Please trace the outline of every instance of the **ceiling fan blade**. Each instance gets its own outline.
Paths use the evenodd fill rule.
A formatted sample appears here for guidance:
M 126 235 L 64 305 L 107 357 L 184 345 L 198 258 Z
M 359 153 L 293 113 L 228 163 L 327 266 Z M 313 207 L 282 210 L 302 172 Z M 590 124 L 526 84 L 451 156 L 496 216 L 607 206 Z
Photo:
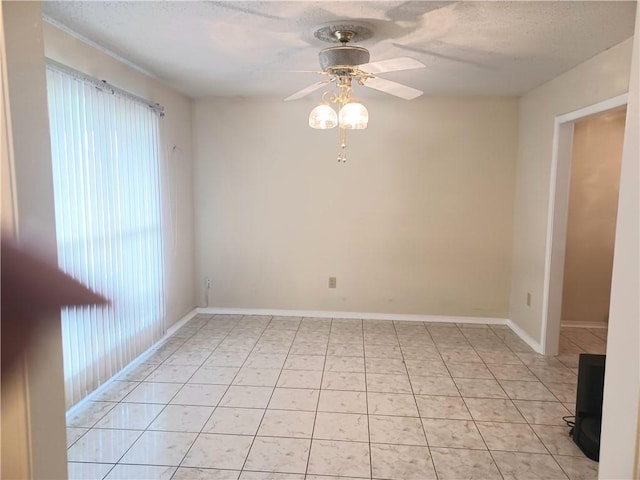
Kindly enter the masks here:
M 365 80 L 364 86 L 372 88 L 407 100 L 411 100 L 423 94 L 424 92 L 402 84 L 377 77 L 376 77 Z
M 285 101 L 296 100 L 302 98 L 311 93 L 321 88 L 325 85 L 331 82 L 331 78 L 327 80 L 324 80 L 313 84 L 307 87 L 306 87 L 299 91 L 286 98 Z
M 367 73 L 376 74 L 388 72 L 408 70 L 424 68 L 426 67 L 423 63 L 408 57 L 399 57 L 390 59 L 377 62 L 373 62 L 361 65 L 357 68 Z

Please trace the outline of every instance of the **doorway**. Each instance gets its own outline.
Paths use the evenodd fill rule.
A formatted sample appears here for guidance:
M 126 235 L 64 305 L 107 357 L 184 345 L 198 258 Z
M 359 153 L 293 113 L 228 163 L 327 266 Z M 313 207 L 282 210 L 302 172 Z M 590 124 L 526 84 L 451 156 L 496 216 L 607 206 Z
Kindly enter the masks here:
M 624 116 L 627 100 L 625 94 L 556 118 L 550 190 L 543 315 L 543 350 L 546 355 L 566 354 L 569 362 L 577 362 L 579 352 L 604 353 L 606 338 L 606 325 L 608 310 L 615 229 L 615 209 L 617 205 L 617 186 L 619 179 L 622 140 L 624 135 Z M 619 140 L 608 138 L 606 142 L 620 142 L 616 159 L 608 166 L 599 159 L 605 146 L 596 147 L 593 142 L 603 142 L 607 136 L 616 137 L 614 132 L 602 133 L 600 128 L 622 123 Z

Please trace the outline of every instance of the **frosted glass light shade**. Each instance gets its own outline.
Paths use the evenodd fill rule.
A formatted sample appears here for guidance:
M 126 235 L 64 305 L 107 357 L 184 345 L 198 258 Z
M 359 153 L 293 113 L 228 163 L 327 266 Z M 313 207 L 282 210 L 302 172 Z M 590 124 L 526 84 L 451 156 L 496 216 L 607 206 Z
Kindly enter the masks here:
M 368 122 L 368 112 L 365 106 L 356 102 L 348 103 L 341 108 L 339 115 L 339 122 L 341 127 L 347 129 L 366 129 Z
M 309 116 L 309 126 L 316 129 L 327 129 L 334 128 L 338 122 L 337 115 L 334 109 L 330 106 L 326 104 L 320 104 L 312 110 Z

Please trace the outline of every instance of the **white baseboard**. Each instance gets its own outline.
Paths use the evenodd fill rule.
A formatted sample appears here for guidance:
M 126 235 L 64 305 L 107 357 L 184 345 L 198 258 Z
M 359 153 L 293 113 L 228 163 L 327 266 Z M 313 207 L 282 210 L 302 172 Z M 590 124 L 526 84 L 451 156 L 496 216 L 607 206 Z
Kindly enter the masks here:
M 537 353 L 542 354 L 544 353 L 543 348 L 540 342 L 534 339 L 520 327 L 511 320 L 507 320 L 507 324 L 512 331 Z
M 561 327 L 570 328 L 583 328 L 600 329 L 604 329 L 608 328 L 608 323 L 604 322 L 580 322 L 566 321 L 562 320 L 561 323 Z
M 198 314 L 198 310 L 199 309 L 195 308 L 186 314 L 176 322 L 171 325 L 171 326 L 167 328 L 165 335 L 162 340 L 167 338 L 174 334 L 177 330 L 183 326 L 190 320 Z
M 401 314 L 358 312 L 330 311 L 291 310 L 273 309 L 235 308 L 212 307 L 197 308 L 197 312 L 201 314 L 209 314 L 283 316 L 304 317 L 336 318 L 359 319 L 408 321 L 442 323 L 479 324 L 508 325 L 508 320 L 504 318 L 429 315 L 413 314 Z

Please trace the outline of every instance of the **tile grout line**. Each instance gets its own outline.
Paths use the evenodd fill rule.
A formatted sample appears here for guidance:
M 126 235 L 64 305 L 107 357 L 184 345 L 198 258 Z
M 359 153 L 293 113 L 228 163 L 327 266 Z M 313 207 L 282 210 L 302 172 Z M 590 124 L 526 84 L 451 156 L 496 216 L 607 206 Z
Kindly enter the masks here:
M 148 424 L 140 433 L 127 449 L 123 453 L 113 465 L 111 469 L 102 477 L 105 478 L 119 465 L 121 461 L 126 455 L 147 431 L 147 429 L 157 418 L 166 407 L 167 403 L 153 418 Z M 173 350 L 170 355 L 147 375 L 143 380 L 139 382 L 138 386 L 142 384 L 146 378 L 147 378 L 161 366 L 169 358 L 192 337 L 203 328 L 204 324 L 191 335 L 183 340 L 178 347 Z M 113 408 L 115 408 L 119 405 L 123 403 L 128 403 L 123 401 L 128 395 L 127 393 L 123 398 L 119 400 Z M 173 398 L 178 393 L 177 391 L 172 397 Z M 172 337 L 166 340 L 168 342 Z M 162 349 L 162 346 L 158 347 Z M 95 428 L 95 423 L 93 428 L 91 429 Z M 172 478 L 175 473 L 172 474 Z M 139 387 L 135 387 L 132 391 L 136 388 Z M 192 321 L 193 319 L 189 320 Z M 177 466 L 176 469 L 177 472 Z
M 476 420 L 473 416 L 461 391 L 458 385 L 452 377 L 453 382 L 468 412 L 472 422 L 484 444 L 494 464 L 499 475 L 503 478 L 505 478 L 493 454 L 479 428 Z M 485 361 L 478 354 L 475 348 L 462 331 L 456 326 L 471 348 L 480 359 L 483 365 L 493 377 L 494 381 L 497 381 L 494 374 L 488 367 Z M 449 368 L 444 360 L 445 367 L 451 376 Z M 437 344 L 435 348 L 439 350 Z
M 320 385 L 318 389 L 318 397 L 314 414 L 314 421 L 312 426 L 311 435 L 309 443 L 309 451 L 305 468 L 305 479 L 308 474 L 309 467 L 312 448 L 317 418 L 319 405 L 322 392 L 322 386 L 328 353 L 329 342 L 331 337 L 331 332 L 333 324 L 333 318 L 330 319 L 329 326 L 329 334 L 327 338 L 327 343 L 325 351 L 325 355 L 324 359 L 323 368 L 320 381 Z
M 258 434 L 259 429 L 263 421 L 270 403 L 272 399 L 283 371 L 294 342 L 302 323 L 303 317 L 300 317 L 300 319 L 286 354 L 273 388 L 265 407 L 261 418 L 250 446 L 248 450 L 239 474 L 240 477 L 244 469 Z M 272 315 L 270 321 L 267 325 L 258 339 L 256 345 L 259 343 L 260 339 L 269 326 L 273 321 L 274 317 Z M 287 331 L 285 328 L 283 331 Z
M 249 353 L 236 373 L 230 381 L 225 390 L 220 396 L 212 412 L 204 423 L 191 444 L 183 456 L 174 473 L 171 478 L 172 480 L 180 468 L 182 468 L 184 461 L 187 457 L 203 431 L 206 425 L 218 408 L 220 403 L 231 387 L 235 379 L 258 343 L 260 337 L 258 337 Z M 233 326 L 213 350 L 209 358 L 215 351 L 229 336 L 237 328 L 239 323 L 246 317 L 242 316 L 234 322 Z M 271 320 L 271 316 L 268 323 L 262 328 L 260 336 L 263 334 Z M 209 321 L 212 321 L 216 318 L 214 314 Z
M 432 452 L 429 443 L 424 425 L 413 386 L 402 348 L 401 344 L 398 337 L 398 330 L 394 321 L 393 325 L 396 336 L 399 346 L 400 353 L 402 357 L 402 361 L 404 365 L 407 377 L 418 416 L 419 421 L 421 426 L 427 450 L 429 452 L 430 462 L 433 469 L 436 480 L 439 478 Z M 427 329 L 423 322 L 422 324 L 423 328 L 430 339 L 433 343 L 433 339 Z

